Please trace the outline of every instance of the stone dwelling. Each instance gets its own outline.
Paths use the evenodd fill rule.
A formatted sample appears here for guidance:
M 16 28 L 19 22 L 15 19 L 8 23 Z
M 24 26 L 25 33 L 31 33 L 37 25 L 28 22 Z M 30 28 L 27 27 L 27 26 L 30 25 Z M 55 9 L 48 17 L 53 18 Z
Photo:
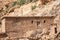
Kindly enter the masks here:
M 54 24 L 54 19 L 55 17 L 54 16 L 4 16 L 4 17 L 2 17 L 1 21 L 2 20 L 2 27 L 1 28 L 2 28 L 2 33 L 6 33 L 7 37 L 14 39 L 13 38 L 22 38 L 22 37 L 39 37 L 35 35 L 38 35 L 40 33 L 44 34 L 44 33 L 48 33 L 48 35 L 50 35 L 51 36 L 52 35 L 52 36 L 55 36 L 53 34 L 58 33 L 56 32 L 56 25 Z M 34 33 L 34 31 L 36 32 Z M 32 35 L 33 33 L 34 35 Z M 37 31 L 37 30 L 39 30 Z M 51 30 L 52 30 L 52 31 Z M 38 31 L 39 31 L 39 32 Z

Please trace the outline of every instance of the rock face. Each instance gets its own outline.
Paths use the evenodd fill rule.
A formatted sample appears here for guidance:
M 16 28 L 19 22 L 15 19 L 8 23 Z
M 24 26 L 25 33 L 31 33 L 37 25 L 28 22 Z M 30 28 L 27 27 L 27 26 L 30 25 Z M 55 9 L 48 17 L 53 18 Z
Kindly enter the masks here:
M 2 8 L 9 3 L 16 1 L 18 0 L 0 0 L 0 10 Z
M 56 18 L 53 20 L 54 21 L 54 24 L 51 22 L 53 24 L 49 25 L 49 27 L 46 26 L 47 24 L 44 24 L 45 25 L 45 27 L 44 27 L 45 29 L 44 28 L 42 34 L 40 34 L 40 31 L 38 31 L 38 38 L 40 40 L 42 39 L 42 40 L 49 40 L 50 39 L 50 40 L 59 40 L 60 37 L 59 37 L 60 36 L 60 0 L 40 0 L 41 3 L 42 3 L 42 5 L 36 2 L 36 3 L 29 3 L 29 4 L 24 5 L 20 7 L 13 8 L 12 10 L 14 9 L 15 10 L 7 14 L 7 16 L 33 16 L 34 17 L 34 16 L 43 16 L 44 17 L 44 16 L 55 16 Z M 24 20 L 22 21 L 22 18 L 17 21 L 16 21 L 17 19 L 12 18 L 6 21 L 7 24 L 6 25 L 8 25 L 7 27 L 7 31 L 9 32 L 9 31 L 13 30 L 12 28 L 12 23 L 13 23 L 13 21 L 15 22 L 13 25 L 14 28 L 17 25 L 17 29 L 16 28 L 14 30 L 17 30 L 17 31 L 20 30 L 18 26 L 20 25 L 21 26 L 22 25 L 23 27 L 25 27 L 25 25 L 27 25 L 25 29 L 28 28 L 28 26 L 29 26 L 29 27 L 32 28 L 30 27 L 32 24 L 30 25 L 30 20 L 28 20 L 27 22 L 25 21 Z M 31 37 L 32 36 L 34 37 L 34 36 L 37 36 L 36 31 L 35 30 L 30 30 L 28 29 L 28 31 L 25 30 L 26 31 L 25 34 L 23 35 L 25 37 L 26 36 L 26 37 Z M 9 34 L 9 33 L 7 33 L 10 36 L 14 35 L 14 37 L 17 35 L 16 33 L 12 33 L 12 32 Z M 34 6 L 35 4 L 36 8 L 34 10 L 31 10 L 31 6 Z M 34 29 L 36 25 L 35 24 L 36 21 L 34 21 L 34 25 L 33 26 L 34 26 Z M 23 29 L 24 29 L 24 28 L 21 27 L 22 28 L 21 30 L 22 30 L 21 32 L 24 31 Z M 48 22 L 47 23 L 50 22 L 51 20 L 50 21 L 49 20 L 47 20 Z M 44 4 L 45 2 L 48 2 L 48 3 Z M 5 32 L 5 30 L 2 30 L 3 32 Z M 43 25 L 39 25 L 39 26 L 43 26 Z M 21 33 L 21 36 L 24 32 L 23 33 Z M 8 24 L 11 24 L 10 26 Z M 2 27 L 2 29 L 5 29 Z M 51 27 L 51 29 L 48 28 Z M 50 34 L 49 34 L 49 31 L 50 31 Z M 38 7 L 37 5 L 39 5 Z M 0 6 L 1 8 L 2 6 Z M 22 22 L 20 23 L 20 21 Z M 47 27 L 46 29 L 45 27 Z M 47 18 L 50 19 L 50 18 Z M 11 21 L 8 21 L 11 20 Z M 33 21 L 31 22 L 32 23 Z M 49 30 L 49 31 L 46 30 Z M 54 34 L 57 33 L 57 34 Z M 50 2 L 50 1 L 52 1 Z M 45 21 L 44 22 L 45 23 Z M 23 22 L 25 22 L 23 23 Z M 26 23 L 24 24 L 24 23 Z M 3 26 L 5 26 L 3 25 Z M 17 37 L 18 37 L 19 35 Z M 40 39 L 40 38 L 42 38 Z M 44 5 L 43 4 L 44 4 Z M 23 18 L 24 19 L 24 18 Z M 45 18 L 46 19 L 46 18 Z M 12 20 L 13 19 L 13 20 Z M 19 22 L 18 22 L 19 21 Z M 43 21 L 42 21 L 43 22 Z M 3 22 L 4 23 L 4 22 Z M 9 22 L 10 22 L 10 23 Z M 17 23 L 16 22 L 17 22 Z M 28 24 L 28 25 L 27 25 Z M 38 25 L 38 24 L 37 24 Z M 23 25 L 24 25 L 24 26 Z M 30 25 L 30 26 L 29 26 Z M 9 28 L 10 27 L 10 28 Z M 57 28 L 56 28 L 57 27 Z M 42 29 L 42 28 L 41 28 Z M 19 33 L 20 34 L 20 33 Z M 34 34 L 34 35 L 33 35 Z M 49 35 L 48 35 L 49 34 Z M 33 39 L 33 38 L 32 38 Z
M 38 15 L 45 16 L 50 15 L 48 16 L 52 15 L 56 15 L 55 16 L 59 14 L 60 10 L 59 11 L 60 6 L 59 8 L 60 2 L 59 0 L 54 0 L 56 1 L 52 1 L 48 3 L 45 5 L 43 5 L 39 7 L 37 6 L 39 4 L 36 2 L 37 3 L 32 3 L 25 5 L 24 5 L 19 8 L 17 8 L 12 12 L 17 13 L 15 11 L 17 11 L 18 11 L 18 16 L 20 14 L 20 10 L 24 16 L 26 15 L 27 16 L 31 15 L 34 16 L 32 15 L 36 16 L 40 16 Z M 31 6 L 33 6 L 36 5 L 37 7 L 35 8 L 37 9 L 31 10 Z M 17 10 L 16 9 L 19 9 Z M 57 12 L 57 10 L 58 10 L 58 11 Z M 10 12 L 10 14 L 11 14 L 11 13 Z
M 41 2 L 41 4 L 45 4 L 47 2 L 54 1 L 52 0 L 40 0 Z

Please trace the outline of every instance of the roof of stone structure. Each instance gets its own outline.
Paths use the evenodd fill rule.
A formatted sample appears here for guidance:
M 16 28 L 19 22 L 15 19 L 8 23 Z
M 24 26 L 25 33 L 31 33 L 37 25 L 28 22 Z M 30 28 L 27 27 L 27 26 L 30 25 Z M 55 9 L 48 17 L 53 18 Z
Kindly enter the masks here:
M 34 18 L 32 17 L 38 18 L 36 17 L 40 18 L 38 17 L 43 18 L 55 18 L 55 16 L 4 16 L 2 17 L 1 18 L 1 19 L 8 18 L 30 18 L 28 17 Z

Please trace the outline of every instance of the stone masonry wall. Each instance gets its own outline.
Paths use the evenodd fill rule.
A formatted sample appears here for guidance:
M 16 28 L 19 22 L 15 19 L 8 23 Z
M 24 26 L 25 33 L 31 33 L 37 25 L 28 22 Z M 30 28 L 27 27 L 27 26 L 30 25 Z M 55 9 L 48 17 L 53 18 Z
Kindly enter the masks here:
M 53 24 L 53 18 L 52 17 L 48 18 L 50 17 L 39 17 L 41 18 L 37 17 L 24 17 L 20 18 L 22 17 L 18 17 L 14 18 L 16 17 L 12 17 L 10 18 L 5 18 L 6 20 L 5 27 L 6 33 L 7 33 L 9 37 L 19 37 L 17 38 L 23 37 L 24 34 L 28 31 L 34 30 L 42 28 L 42 29 L 50 27 L 49 25 Z M 45 29 L 45 31 L 46 31 L 46 30 Z

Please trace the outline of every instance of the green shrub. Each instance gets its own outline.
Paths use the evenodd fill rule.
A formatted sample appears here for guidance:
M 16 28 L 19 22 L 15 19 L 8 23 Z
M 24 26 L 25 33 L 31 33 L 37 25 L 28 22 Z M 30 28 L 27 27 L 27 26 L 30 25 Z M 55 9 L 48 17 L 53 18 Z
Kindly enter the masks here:
M 20 5 L 22 5 L 26 3 L 26 1 L 24 0 L 18 0 Z
M 18 5 L 22 5 L 26 3 L 28 4 L 29 3 L 33 1 L 34 2 L 39 1 L 37 0 L 20 0 L 13 2 L 13 6 Z
M 31 3 L 33 0 L 30 0 Z
M 31 10 L 32 9 L 33 11 L 36 7 L 36 6 L 37 5 L 32 6 Z
M 17 5 L 17 1 L 15 1 L 14 3 L 13 1 L 13 6 Z
M 34 2 L 35 2 L 39 0 L 34 0 Z

